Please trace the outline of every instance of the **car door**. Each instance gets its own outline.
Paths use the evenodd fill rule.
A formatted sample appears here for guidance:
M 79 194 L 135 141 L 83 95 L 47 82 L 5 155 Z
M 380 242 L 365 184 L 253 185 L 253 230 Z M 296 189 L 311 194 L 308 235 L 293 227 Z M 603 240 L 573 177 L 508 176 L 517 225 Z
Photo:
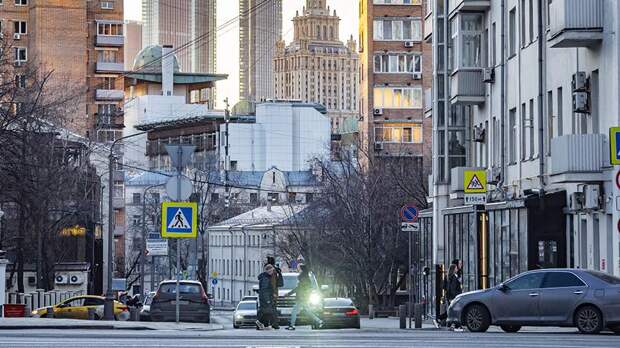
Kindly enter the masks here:
M 90 297 L 85 299 L 83 306 L 84 306 L 85 314 L 84 312 L 85 318 L 83 319 L 88 319 L 88 311 L 89 309 L 93 309 L 95 310 L 95 314 L 101 317 L 103 312 L 104 300 L 99 298 Z
M 68 300 L 64 302 L 57 308 L 55 308 L 55 317 L 69 319 L 78 319 L 79 317 L 80 307 L 82 307 L 85 298 L 74 298 Z
M 514 323 L 525 324 L 530 323 L 534 324 L 540 322 L 540 293 L 542 284 L 544 277 L 544 272 L 535 272 L 531 273 L 527 273 L 505 283 L 505 288 L 502 290 L 497 290 L 496 296 L 494 296 L 496 312 L 494 314 L 496 323 Z
M 568 271 L 551 271 L 546 274 L 541 292 L 540 301 L 540 307 L 542 320 L 546 323 L 551 324 L 556 324 L 569 322 L 576 307 L 585 296 L 588 290 L 587 284 L 573 273 Z

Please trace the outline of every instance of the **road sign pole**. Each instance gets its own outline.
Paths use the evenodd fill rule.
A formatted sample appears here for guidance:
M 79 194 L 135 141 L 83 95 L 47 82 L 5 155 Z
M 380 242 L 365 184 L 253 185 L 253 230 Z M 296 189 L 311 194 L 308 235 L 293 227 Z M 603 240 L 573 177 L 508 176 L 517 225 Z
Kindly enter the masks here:
M 177 255 L 176 266 L 177 270 L 176 283 L 176 323 L 179 324 L 180 320 L 180 305 L 179 303 L 180 299 L 179 297 L 180 279 L 181 274 L 180 267 L 180 239 L 176 239 Z
M 409 276 L 410 280 L 409 289 L 409 295 L 408 306 L 407 311 L 409 318 L 408 322 L 409 328 L 412 328 L 412 304 L 413 296 L 412 298 L 413 286 L 413 278 L 412 269 L 413 271 L 412 262 L 412 236 L 413 232 L 409 231 L 408 234 L 408 239 L 409 249 L 408 247 L 409 255 Z

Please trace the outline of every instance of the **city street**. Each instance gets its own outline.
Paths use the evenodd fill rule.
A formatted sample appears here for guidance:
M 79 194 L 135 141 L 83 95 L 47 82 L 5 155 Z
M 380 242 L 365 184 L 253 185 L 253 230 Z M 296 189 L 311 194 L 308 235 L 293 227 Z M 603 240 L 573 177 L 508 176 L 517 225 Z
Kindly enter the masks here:
M 224 330 L 216 331 L 184 330 L 131 331 L 123 330 L 31 330 L 0 331 L 1 347 L 199 347 L 354 347 L 460 347 L 510 347 L 514 348 L 539 347 L 577 348 L 588 347 L 618 347 L 618 337 L 607 333 L 594 336 L 579 335 L 574 329 L 540 328 L 525 328 L 522 332 L 515 334 L 507 334 L 494 329 L 484 334 L 428 329 L 413 331 L 406 331 L 385 327 L 387 323 L 398 324 L 395 319 L 386 319 L 371 321 L 364 318 L 361 330 L 336 330 L 314 331 L 304 327 L 292 332 L 284 330 L 259 332 L 253 329 L 234 330 L 230 324 L 226 325 L 230 320 L 230 311 L 214 314 L 214 320 L 225 326 Z

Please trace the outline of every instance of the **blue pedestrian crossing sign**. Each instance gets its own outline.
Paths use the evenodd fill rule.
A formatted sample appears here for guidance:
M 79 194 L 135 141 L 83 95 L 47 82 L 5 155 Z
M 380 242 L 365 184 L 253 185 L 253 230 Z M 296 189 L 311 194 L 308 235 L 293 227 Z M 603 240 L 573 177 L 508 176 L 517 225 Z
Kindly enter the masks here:
M 193 202 L 162 202 L 162 225 L 161 236 L 164 238 L 196 238 L 197 234 L 197 203 Z
M 610 145 L 611 165 L 620 165 L 620 127 L 610 127 Z

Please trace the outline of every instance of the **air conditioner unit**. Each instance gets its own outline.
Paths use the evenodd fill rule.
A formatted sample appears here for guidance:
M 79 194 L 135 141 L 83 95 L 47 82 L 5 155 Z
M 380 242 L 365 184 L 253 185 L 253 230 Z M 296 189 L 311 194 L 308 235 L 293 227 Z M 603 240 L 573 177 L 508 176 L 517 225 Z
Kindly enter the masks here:
M 414 46 L 414 42 L 412 41 L 405 41 L 404 44 L 405 47 L 408 48 L 413 48 Z
M 67 284 L 69 283 L 69 279 L 68 275 L 57 275 L 55 278 L 55 284 Z
M 422 78 L 422 73 L 416 72 L 417 73 L 413 73 L 413 79 L 416 80 L 421 80 Z
M 583 205 L 584 209 L 595 210 L 599 210 L 601 207 L 601 194 L 599 185 L 585 185 L 583 189 L 584 196 Z
M 575 192 L 570 195 L 569 204 L 569 209 L 572 211 L 578 211 L 583 209 L 583 206 L 584 196 L 583 192 Z
M 32 276 L 29 276 L 28 279 L 28 285 L 31 286 L 32 286 L 36 285 L 36 277 Z
M 69 283 L 72 284 L 77 285 L 85 283 L 82 275 L 75 275 L 75 274 L 69 276 Z
M 494 83 L 495 75 L 494 68 L 485 68 L 483 71 L 483 82 L 486 83 Z
M 485 141 L 486 133 L 486 129 L 480 126 L 476 126 L 474 127 L 473 138 L 474 142 L 484 143 Z
M 589 104 L 589 93 L 587 92 L 574 92 L 573 95 L 573 111 L 576 113 L 590 113 Z
M 501 168 L 499 167 L 492 167 L 488 172 L 487 184 L 497 185 L 501 180 Z
M 383 115 L 383 108 L 376 108 L 373 110 L 373 114 L 376 116 L 380 116 Z
M 585 72 L 578 72 L 572 75 L 572 90 L 573 92 L 584 91 L 588 91 L 589 89 L 589 80 Z
M 15 40 L 20 40 L 21 38 L 21 34 L 17 33 L 14 33 L 13 38 Z
M 374 146 L 375 151 L 382 151 L 384 148 L 384 144 L 382 143 L 375 143 Z

